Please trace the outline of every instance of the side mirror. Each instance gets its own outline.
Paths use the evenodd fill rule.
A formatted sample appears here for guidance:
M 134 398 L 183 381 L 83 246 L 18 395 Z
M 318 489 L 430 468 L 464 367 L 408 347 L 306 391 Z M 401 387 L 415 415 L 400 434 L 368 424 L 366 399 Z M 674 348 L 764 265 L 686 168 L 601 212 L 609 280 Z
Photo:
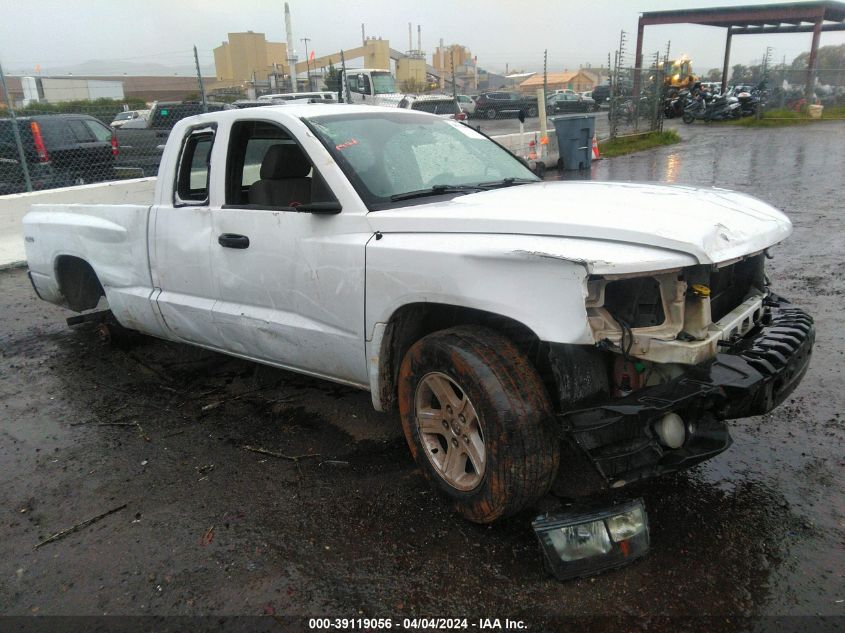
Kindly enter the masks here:
M 521 124 L 525 122 L 525 113 L 524 109 L 520 109 L 518 114 L 518 118 Z

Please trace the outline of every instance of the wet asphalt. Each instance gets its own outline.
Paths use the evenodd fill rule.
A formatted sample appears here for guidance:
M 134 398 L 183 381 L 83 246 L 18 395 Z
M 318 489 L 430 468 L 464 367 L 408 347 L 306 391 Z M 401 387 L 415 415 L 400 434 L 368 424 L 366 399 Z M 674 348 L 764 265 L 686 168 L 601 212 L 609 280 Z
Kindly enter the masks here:
M 796 227 L 791 239 L 774 248 L 768 271 L 774 290 L 806 308 L 817 320 L 817 340 L 810 370 L 793 396 L 769 415 L 732 422 L 733 447 L 693 470 L 634 486 L 624 494 L 643 496 L 651 522 L 652 552 L 630 567 L 562 584 L 545 575 L 527 513 L 491 527 L 472 525 L 454 516 L 435 498 L 413 465 L 396 415 L 375 414 L 365 393 L 184 346 L 144 338 L 122 347 L 107 344 L 95 331 L 67 329 L 65 311 L 37 300 L 22 269 L 0 271 L 0 611 L 4 615 L 143 614 L 177 615 L 418 616 L 523 618 L 536 630 L 557 630 L 568 616 L 614 616 L 592 621 L 592 630 L 630 629 L 688 630 L 770 630 L 841 630 L 845 613 L 845 382 L 842 375 L 845 344 L 845 249 L 842 184 L 845 173 L 845 123 L 823 123 L 795 128 L 755 130 L 699 125 L 680 127 L 684 143 L 594 164 L 592 171 L 564 177 L 648 181 L 730 188 L 753 194 L 785 210 Z M 35 550 L 36 545 L 54 534 L 121 506 L 107 517 Z

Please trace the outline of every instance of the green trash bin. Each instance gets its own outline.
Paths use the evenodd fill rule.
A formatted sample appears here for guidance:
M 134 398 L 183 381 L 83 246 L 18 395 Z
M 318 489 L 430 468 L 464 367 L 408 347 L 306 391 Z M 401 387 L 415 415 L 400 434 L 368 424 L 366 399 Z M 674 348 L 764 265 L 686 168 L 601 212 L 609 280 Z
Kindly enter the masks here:
M 590 169 L 592 160 L 592 140 L 595 134 L 595 114 L 574 114 L 549 117 L 554 125 L 559 151 L 558 168 L 566 170 Z

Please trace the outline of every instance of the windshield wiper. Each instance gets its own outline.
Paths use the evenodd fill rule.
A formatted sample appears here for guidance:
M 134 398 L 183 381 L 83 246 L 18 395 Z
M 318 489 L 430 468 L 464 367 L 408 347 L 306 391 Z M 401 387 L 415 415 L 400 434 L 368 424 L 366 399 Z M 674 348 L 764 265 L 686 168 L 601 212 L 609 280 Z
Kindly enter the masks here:
M 484 188 L 480 185 L 452 185 L 438 184 L 429 188 L 392 195 L 389 199 L 394 202 L 416 198 L 441 195 L 451 193 L 467 193 L 475 191 L 479 191 Z
M 492 188 L 506 187 L 523 184 L 538 182 L 538 180 L 523 178 L 508 177 L 501 180 L 482 183 L 477 184 L 476 186 L 483 189 Z

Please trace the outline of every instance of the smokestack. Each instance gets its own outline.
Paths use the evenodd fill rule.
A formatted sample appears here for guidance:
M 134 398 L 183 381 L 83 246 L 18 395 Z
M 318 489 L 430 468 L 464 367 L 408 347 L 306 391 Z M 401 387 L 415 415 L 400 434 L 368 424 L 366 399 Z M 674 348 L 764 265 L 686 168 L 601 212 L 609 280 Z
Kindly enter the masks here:
M 362 42 L 362 46 L 366 44 L 365 25 L 363 22 L 361 25 Z
M 440 91 L 444 90 L 445 84 L 444 77 L 445 73 L 443 69 L 445 69 L 445 55 L 444 42 L 443 38 L 440 38 L 438 51 L 440 64 L 439 68 L 440 72 Z
M 288 3 L 284 2 L 285 21 L 287 44 L 289 71 L 291 79 L 291 89 L 293 93 L 297 93 L 297 78 L 296 67 L 297 58 L 294 45 L 295 40 L 293 39 L 291 21 L 291 17 Z
M 409 53 L 413 50 L 412 29 L 412 23 L 410 22 L 409 21 L 408 26 L 409 45 L 408 49 Z
M 418 23 L 418 45 L 417 50 L 422 51 L 421 42 L 421 27 Z

